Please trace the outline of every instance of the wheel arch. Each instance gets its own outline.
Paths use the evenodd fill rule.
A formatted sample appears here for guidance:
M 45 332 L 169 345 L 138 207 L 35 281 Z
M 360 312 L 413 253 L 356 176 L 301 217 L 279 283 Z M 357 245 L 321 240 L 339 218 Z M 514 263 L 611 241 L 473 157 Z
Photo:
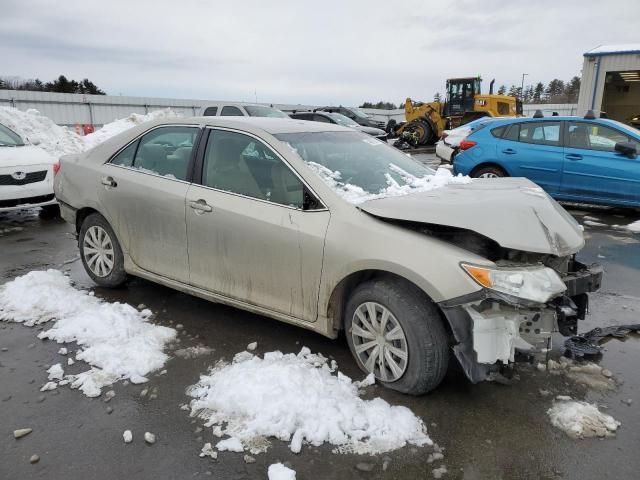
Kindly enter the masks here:
M 509 176 L 511 176 L 511 172 L 503 165 L 496 161 L 485 161 L 477 165 L 471 170 L 469 175 L 473 177 L 475 173 L 479 170 L 483 168 L 490 167 L 494 167 L 498 168 L 502 170 Z
M 331 329 L 335 334 L 344 329 L 344 310 L 347 302 L 352 292 L 360 285 L 365 282 L 376 279 L 386 279 L 405 284 L 409 288 L 419 291 L 422 295 L 436 306 L 446 330 L 450 333 L 450 327 L 448 322 L 433 297 L 435 290 L 433 286 L 427 285 L 425 281 L 422 286 L 403 275 L 388 270 L 377 268 L 369 268 L 351 272 L 345 276 L 334 286 L 329 297 L 325 310 Z

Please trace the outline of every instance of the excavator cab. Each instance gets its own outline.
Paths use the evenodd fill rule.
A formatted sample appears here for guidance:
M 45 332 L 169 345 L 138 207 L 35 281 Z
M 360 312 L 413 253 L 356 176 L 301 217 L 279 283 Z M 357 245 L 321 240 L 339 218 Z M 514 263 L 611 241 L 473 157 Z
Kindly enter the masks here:
M 447 80 L 446 89 L 447 87 L 447 101 L 443 112 L 444 116 L 461 116 L 466 112 L 474 110 L 474 99 L 476 95 L 481 93 L 481 77 L 470 77 L 468 78 L 457 78 Z

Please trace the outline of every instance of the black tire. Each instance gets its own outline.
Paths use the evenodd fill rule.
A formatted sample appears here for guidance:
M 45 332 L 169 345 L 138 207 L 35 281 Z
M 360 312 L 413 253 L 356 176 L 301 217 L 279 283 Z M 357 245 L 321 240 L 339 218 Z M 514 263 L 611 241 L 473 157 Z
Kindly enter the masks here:
M 409 123 L 405 128 L 405 129 L 416 133 L 418 138 L 417 143 L 419 145 L 427 145 L 433 142 L 435 136 L 433 130 L 429 124 L 425 121 L 421 120 L 417 120 Z
M 115 288 L 123 285 L 127 279 L 127 274 L 124 269 L 124 258 L 121 247 L 113 230 L 105 218 L 98 213 L 92 213 L 85 218 L 81 226 L 79 233 L 78 241 L 81 259 L 86 272 L 96 284 L 102 287 Z M 88 265 L 84 249 L 85 244 L 84 240 L 88 230 L 94 226 L 99 227 L 106 233 L 113 248 L 113 266 L 107 275 L 103 276 L 97 275 Z
M 397 125 L 397 124 L 396 120 L 392 119 L 390 119 L 387 124 L 385 130 L 388 135 L 392 135 L 395 133 L 395 129 Z
M 57 203 L 52 205 L 48 205 L 41 207 L 39 214 L 40 219 L 48 220 L 58 218 L 60 217 L 60 207 Z
M 508 174 L 500 167 L 493 165 L 489 165 L 485 166 L 482 166 L 475 169 L 471 172 L 471 177 L 476 178 L 483 178 L 504 177 L 508 177 Z
M 345 330 L 349 347 L 359 367 L 365 372 L 369 373 L 356 353 L 352 336 L 352 324 L 356 309 L 366 302 L 374 302 L 388 309 L 400 325 L 406 339 L 408 358 L 404 373 L 397 380 L 390 382 L 378 381 L 388 388 L 412 395 L 421 395 L 434 389 L 441 383 L 448 369 L 449 355 L 448 337 L 436 306 L 423 292 L 410 283 L 396 280 L 383 278 L 369 281 L 358 286 L 350 296 L 345 309 Z

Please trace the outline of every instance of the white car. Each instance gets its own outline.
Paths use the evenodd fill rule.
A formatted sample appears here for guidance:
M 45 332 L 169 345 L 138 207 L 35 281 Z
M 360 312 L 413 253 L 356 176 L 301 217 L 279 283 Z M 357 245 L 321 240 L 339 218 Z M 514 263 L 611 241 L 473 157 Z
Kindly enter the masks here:
M 488 123 L 502 117 L 482 117 L 478 119 L 453 129 L 449 130 L 444 130 L 442 137 L 436 144 L 436 156 L 444 162 L 453 163 L 453 160 L 459 149 L 460 143 L 469 135 L 473 132 L 487 125 Z
M 36 207 L 43 208 L 40 213 L 42 217 L 52 217 L 59 214 L 59 207 L 56 201 L 53 190 L 53 179 L 59 168 L 59 162 L 53 157 L 39 147 L 26 145 L 19 135 L 4 125 L 0 124 L 0 212 Z

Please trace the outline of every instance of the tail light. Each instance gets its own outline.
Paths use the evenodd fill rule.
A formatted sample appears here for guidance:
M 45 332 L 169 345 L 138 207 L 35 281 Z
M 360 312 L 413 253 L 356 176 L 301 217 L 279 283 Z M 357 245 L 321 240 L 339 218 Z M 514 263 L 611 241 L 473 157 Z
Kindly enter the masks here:
M 57 175 L 60 170 L 61 166 L 61 165 L 59 160 L 53 164 L 53 172 L 54 176 Z
M 463 151 L 467 150 L 477 145 L 477 142 L 465 139 L 466 140 L 462 140 L 459 145 L 459 149 Z

